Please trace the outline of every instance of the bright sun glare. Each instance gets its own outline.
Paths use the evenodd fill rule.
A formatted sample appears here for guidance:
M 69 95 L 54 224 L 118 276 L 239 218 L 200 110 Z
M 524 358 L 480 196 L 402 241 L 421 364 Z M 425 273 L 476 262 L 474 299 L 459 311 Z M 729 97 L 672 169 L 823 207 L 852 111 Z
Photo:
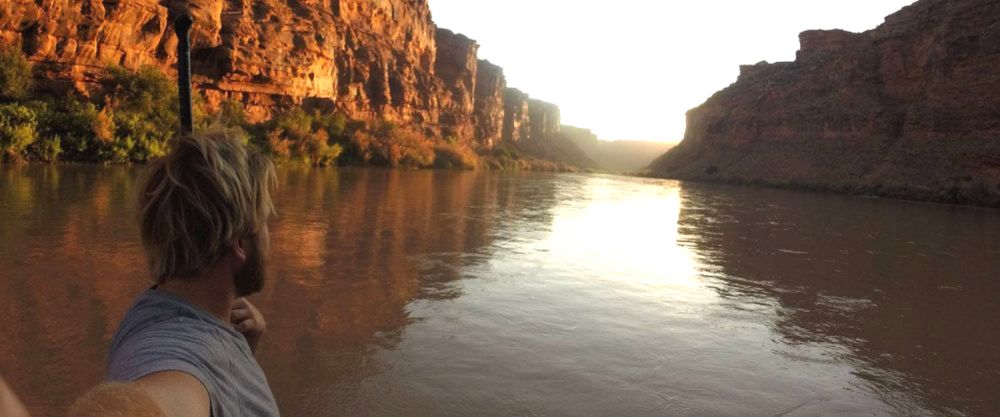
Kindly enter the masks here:
M 482 45 L 479 56 L 505 68 L 508 84 L 541 99 L 560 105 L 564 124 L 589 127 L 605 140 L 625 139 L 678 142 L 684 135 L 686 111 L 703 103 L 710 95 L 736 81 L 740 64 L 794 60 L 800 31 L 811 29 L 843 29 L 858 32 L 871 29 L 914 0 L 709 0 L 689 2 L 654 0 L 623 0 L 612 3 L 594 0 L 506 0 L 502 6 L 466 0 L 429 0 L 436 24 L 470 36 Z

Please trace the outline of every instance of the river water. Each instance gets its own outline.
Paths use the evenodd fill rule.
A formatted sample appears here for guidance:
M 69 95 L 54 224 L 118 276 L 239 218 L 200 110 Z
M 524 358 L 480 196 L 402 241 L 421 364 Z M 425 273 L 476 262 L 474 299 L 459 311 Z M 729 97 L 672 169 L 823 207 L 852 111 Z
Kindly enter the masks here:
M 268 319 L 270 329 L 258 354 L 285 416 L 997 416 L 1000 406 L 1000 212 L 851 197 L 598 175 L 422 171 L 285 169 L 280 172 L 267 288 L 254 298 Z M 136 170 L 115 166 L 0 166 L 0 371 L 37 417 L 59 417 L 72 399 L 100 381 L 109 340 L 132 298 L 148 284 L 129 197 Z

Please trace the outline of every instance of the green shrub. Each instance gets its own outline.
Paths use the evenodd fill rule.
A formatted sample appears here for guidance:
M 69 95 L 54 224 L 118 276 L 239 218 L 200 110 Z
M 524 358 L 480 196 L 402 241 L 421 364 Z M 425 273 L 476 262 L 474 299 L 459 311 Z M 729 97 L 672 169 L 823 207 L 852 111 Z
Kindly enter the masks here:
M 168 78 L 156 66 L 142 66 L 138 71 L 131 71 L 119 66 L 107 67 L 105 75 L 101 81 L 106 99 L 110 99 L 112 108 L 125 108 L 136 112 L 165 118 L 170 117 L 176 118 L 179 113 L 178 102 L 178 91 L 176 83 Z
M 131 161 L 144 162 L 165 154 L 169 140 L 176 135 L 180 123 L 177 85 L 158 69 L 151 66 L 145 66 L 134 72 L 115 66 L 107 69 L 107 73 L 102 81 L 105 106 L 99 114 L 110 117 L 112 123 L 101 122 L 106 126 L 113 125 L 114 133 L 112 142 L 100 141 L 96 153 L 97 159 L 122 163 Z M 195 97 L 195 119 L 200 127 L 207 127 L 210 118 L 200 110 L 201 97 Z
M 315 116 L 315 122 L 318 128 L 325 130 L 332 140 L 344 140 L 348 139 L 350 129 L 349 122 L 346 116 L 341 113 L 337 113 L 326 115 L 317 114 Z
M 122 120 L 131 119 L 141 119 L 145 126 L 137 127 L 139 132 L 128 131 L 124 133 L 141 133 L 157 138 L 168 138 L 174 136 L 179 127 L 179 103 L 177 86 L 175 82 L 169 79 L 156 67 L 145 66 L 134 72 L 116 66 L 108 68 L 103 80 L 105 109 L 111 109 L 117 118 L 121 114 Z M 125 138 L 120 131 L 117 137 Z
M 352 133 L 349 141 L 346 147 L 345 162 L 358 165 L 368 165 L 372 159 L 371 147 L 375 139 L 373 135 L 367 131 L 359 129 Z
M 109 110 L 100 111 L 93 103 L 79 101 L 75 99 L 68 99 L 56 105 L 45 113 L 39 124 L 43 129 L 43 134 L 47 136 L 59 136 L 64 157 L 68 159 L 97 161 L 112 147 L 115 140 L 116 126 L 112 116 Z
M 234 100 L 226 99 L 221 102 L 216 118 L 219 125 L 228 128 L 237 128 L 246 129 L 250 124 L 247 118 L 244 107 L 242 103 Z
M 420 168 L 433 166 L 435 157 L 434 142 L 417 132 L 411 130 L 399 128 L 392 122 L 382 121 L 374 125 L 373 132 L 366 142 L 362 152 L 373 164 L 393 167 L 400 166 Z
M 277 116 L 263 125 L 263 132 L 265 148 L 280 162 L 299 162 L 307 165 L 322 166 L 335 165 L 343 152 L 344 147 L 333 138 L 330 132 L 336 133 L 338 137 L 343 136 L 346 129 L 346 118 L 323 115 L 315 112 L 311 114 L 306 112 L 300 108 L 296 108 Z
M 14 48 L 7 47 L 0 49 L 0 97 L 9 100 L 17 100 L 24 99 L 30 91 L 32 85 L 31 66 L 22 53 Z
M 25 159 L 26 155 L 25 151 L 37 140 L 37 113 L 29 107 L 19 104 L 0 104 L 0 153 L 4 159 L 16 161 Z
M 467 146 L 455 144 L 445 144 L 439 145 L 434 148 L 435 155 L 434 166 L 438 168 L 451 169 L 458 169 L 473 170 L 477 168 L 479 164 L 479 157 Z
M 39 160 L 46 162 L 54 162 L 58 160 L 59 156 L 63 151 L 61 145 L 61 138 L 58 134 L 44 139 L 36 143 L 37 146 L 35 152 Z
M 152 120 L 145 114 L 135 112 L 118 110 L 114 112 L 112 116 L 116 127 L 114 140 L 109 149 L 106 145 L 99 153 L 100 159 L 112 161 L 118 163 L 133 162 L 145 162 L 165 154 L 168 149 L 168 141 L 175 135 L 174 131 L 166 130 L 156 124 L 156 120 Z

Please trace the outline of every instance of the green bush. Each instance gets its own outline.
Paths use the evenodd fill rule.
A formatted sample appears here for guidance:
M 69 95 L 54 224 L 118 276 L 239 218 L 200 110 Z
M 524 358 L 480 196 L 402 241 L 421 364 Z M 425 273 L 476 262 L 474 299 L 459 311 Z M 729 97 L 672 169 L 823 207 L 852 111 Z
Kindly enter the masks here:
M 123 163 L 132 161 L 139 162 L 145 162 L 151 159 L 164 155 L 168 147 L 168 142 L 174 135 L 174 131 L 166 131 L 147 115 L 135 112 L 118 110 L 113 113 L 113 119 L 116 127 L 115 138 L 110 149 L 104 148 L 99 155 L 102 160 L 108 160 L 118 163 Z
M 415 131 L 399 128 L 392 122 L 383 121 L 375 124 L 372 130 L 373 135 L 357 135 L 352 142 L 365 160 L 377 165 L 394 167 L 401 166 L 418 168 L 429 167 L 433 165 L 435 159 L 434 142 Z
M 226 99 L 221 102 L 216 117 L 219 125 L 226 128 L 238 128 L 245 129 L 250 126 L 242 103 L 234 100 Z
M 131 161 L 144 162 L 165 154 L 168 141 L 177 134 L 180 122 L 177 85 L 156 68 L 151 66 L 145 66 L 134 72 L 115 66 L 107 69 L 106 77 L 102 80 L 105 106 L 99 114 L 109 116 L 114 128 L 114 139 L 109 143 L 101 141 L 96 153 L 97 159 L 122 163 Z M 200 111 L 195 111 L 195 118 L 199 126 L 204 127 L 208 125 L 209 117 L 200 110 L 201 98 L 196 96 L 195 107 Z
M 268 151 L 280 162 L 296 162 L 308 165 L 321 166 L 336 165 L 343 151 L 343 146 L 338 142 L 346 130 L 346 120 L 343 116 L 323 115 L 316 112 L 310 114 L 300 108 L 296 108 L 276 116 L 262 127 L 262 131 L 264 148 Z
M 94 161 L 101 160 L 101 156 L 107 154 L 112 147 L 116 136 L 116 126 L 109 109 L 101 111 L 94 104 L 73 99 L 68 99 L 59 103 L 44 113 L 39 124 L 44 136 L 52 137 L 57 136 L 61 138 L 60 142 L 64 157 L 73 160 Z
M 35 152 L 38 159 L 45 162 L 56 162 L 63 151 L 61 145 L 61 137 L 57 135 L 43 139 L 35 144 L 37 145 Z
M 101 82 L 104 89 L 105 98 L 110 101 L 110 105 L 115 108 L 125 108 L 140 113 L 163 118 L 170 118 L 170 124 L 179 120 L 178 91 L 176 83 L 165 76 L 158 68 L 151 66 L 144 66 L 134 72 L 119 66 L 111 66 L 106 69 L 106 73 Z
M 37 140 L 37 113 L 29 107 L 19 104 L 0 104 L 0 152 L 4 159 L 14 161 L 25 159 L 27 149 Z
M 479 157 L 467 146 L 455 144 L 445 144 L 434 147 L 435 157 L 434 164 L 435 168 L 475 170 L 479 164 Z
M 31 65 L 20 51 L 10 47 L 0 49 L 0 97 L 9 100 L 17 100 L 24 99 L 30 91 L 32 85 L 31 70 Z

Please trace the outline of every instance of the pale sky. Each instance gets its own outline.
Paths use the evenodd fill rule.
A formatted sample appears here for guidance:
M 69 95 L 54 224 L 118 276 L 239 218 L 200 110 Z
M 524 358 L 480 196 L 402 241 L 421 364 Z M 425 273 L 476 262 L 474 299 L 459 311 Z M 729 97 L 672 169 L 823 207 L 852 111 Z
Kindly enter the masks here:
M 477 40 L 481 46 L 479 56 L 503 67 L 510 87 L 519 88 L 534 97 L 560 105 L 564 124 L 590 128 L 603 139 L 678 141 L 683 138 L 686 111 L 703 103 L 709 96 L 736 81 L 740 65 L 794 60 L 799 32 L 810 29 L 842 29 L 857 32 L 873 29 L 887 17 L 915 0 L 698 0 L 682 2 L 667 0 L 429 0 L 437 26 L 450 29 Z

